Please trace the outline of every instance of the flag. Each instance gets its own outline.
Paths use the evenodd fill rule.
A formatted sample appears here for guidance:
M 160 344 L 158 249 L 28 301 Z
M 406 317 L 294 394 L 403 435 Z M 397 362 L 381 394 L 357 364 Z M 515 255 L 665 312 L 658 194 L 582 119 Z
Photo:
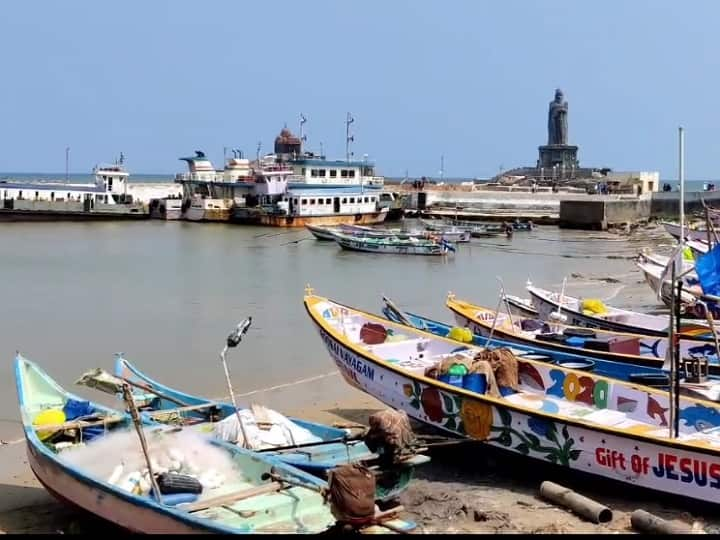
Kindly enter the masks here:
M 695 264 L 695 270 L 698 276 L 703 293 L 715 296 L 720 296 L 720 244 L 716 244 L 713 248 L 703 255 L 699 256 Z

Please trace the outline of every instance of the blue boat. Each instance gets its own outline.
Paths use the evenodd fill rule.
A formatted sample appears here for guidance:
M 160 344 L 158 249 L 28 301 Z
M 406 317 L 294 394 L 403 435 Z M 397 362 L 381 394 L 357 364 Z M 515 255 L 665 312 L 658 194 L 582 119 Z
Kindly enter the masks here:
M 488 343 L 488 337 L 472 333 L 472 345 L 486 346 L 491 349 L 506 347 L 511 349 L 515 355 L 553 363 L 565 368 L 586 370 L 607 377 L 632 382 L 662 389 L 668 389 L 670 380 L 667 372 L 657 367 L 644 366 L 625 362 L 619 362 L 603 359 L 596 356 L 589 358 L 583 355 L 561 352 L 548 348 L 525 345 L 493 337 Z M 451 337 L 452 325 L 436 321 L 432 319 L 397 309 L 394 305 L 386 300 L 385 305 L 382 309 L 384 316 L 390 321 L 426 331 L 440 337 Z M 688 383 L 681 384 L 681 393 L 697 398 L 716 400 L 712 386 L 720 383 L 720 377 L 712 375 L 708 377 L 710 389 Z
M 284 463 L 325 479 L 329 470 L 339 465 L 354 462 L 361 462 L 372 467 L 377 463 L 379 456 L 371 451 L 361 439 L 352 439 L 347 430 L 337 428 L 296 418 L 288 418 L 292 423 L 310 432 L 317 441 L 303 444 L 292 444 L 282 447 L 272 446 L 260 447 L 256 451 L 264 455 L 273 456 Z M 148 387 L 158 393 L 138 393 L 136 400 L 146 405 L 140 410 L 142 414 L 159 422 L 171 422 L 179 417 L 174 412 L 180 411 L 184 424 L 194 424 L 198 430 L 207 432 L 212 431 L 212 424 L 236 414 L 231 403 L 218 402 L 186 393 L 169 387 L 152 379 L 119 354 L 115 363 L 115 375 Z M 387 502 L 396 499 L 407 487 L 412 479 L 415 467 L 429 461 L 429 456 L 416 453 L 390 469 L 375 468 L 376 480 L 376 501 Z M 178 403 L 183 403 L 182 407 L 178 408 Z
M 113 455 L 102 454 L 106 460 L 98 460 L 96 454 L 80 454 L 98 443 L 111 450 L 106 442 L 110 437 L 137 436 L 130 429 L 134 426 L 130 415 L 84 399 L 65 390 L 37 365 L 18 354 L 14 361 L 17 392 L 27 448 L 28 463 L 40 483 L 56 498 L 136 533 L 252 533 L 273 532 L 320 533 L 335 525 L 335 520 L 320 491 L 328 484 L 314 476 L 289 466 L 270 456 L 205 440 L 201 445 L 203 456 L 228 460 L 228 475 L 221 485 L 203 490 L 199 496 L 190 494 L 162 495 L 159 499 L 137 487 L 139 481 L 128 488 L 129 477 L 122 481 L 115 477 Z M 174 435 L 164 426 L 144 420 L 142 429 L 152 451 L 160 436 L 175 445 Z M 120 454 L 121 459 L 130 461 L 134 456 Z

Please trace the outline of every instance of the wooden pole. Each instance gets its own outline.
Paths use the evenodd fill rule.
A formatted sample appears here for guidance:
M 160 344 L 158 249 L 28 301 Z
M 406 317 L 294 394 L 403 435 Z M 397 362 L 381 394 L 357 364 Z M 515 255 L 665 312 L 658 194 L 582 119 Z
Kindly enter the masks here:
M 147 465 L 154 496 L 161 505 L 162 503 L 162 499 L 160 490 L 156 480 L 152 466 L 146 441 L 139 416 L 130 387 L 127 383 L 123 383 L 123 396 L 127 404 L 141 444 L 143 454 Z
M 549 500 L 570 509 L 575 513 L 595 523 L 604 523 L 612 520 L 612 512 L 608 507 L 572 491 L 568 488 L 562 486 L 545 480 L 540 487 L 540 494 L 542 498 Z

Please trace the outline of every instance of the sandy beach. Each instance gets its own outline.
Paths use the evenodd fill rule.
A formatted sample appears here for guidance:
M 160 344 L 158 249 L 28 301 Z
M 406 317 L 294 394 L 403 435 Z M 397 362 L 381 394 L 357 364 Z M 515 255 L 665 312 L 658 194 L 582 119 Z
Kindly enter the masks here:
M 682 525 L 697 533 L 720 531 L 720 519 L 710 511 L 696 512 L 687 507 L 674 506 L 646 492 L 630 490 L 625 485 L 619 490 L 616 484 L 594 481 L 589 485 L 567 473 L 524 462 L 512 456 L 502 455 L 479 444 L 470 442 L 431 451 L 432 461 L 416 470 L 416 478 L 399 500 L 405 510 L 403 517 L 418 523 L 414 533 L 512 533 L 516 532 L 535 533 L 610 533 L 631 532 L 630 513 L 641 508 Z M 36 480 L 27 464 L 24 442 L 13 441 L 0 447 L 0 533 L 73 534 L 106 531 L 111 525 L 83 512 L 63 505 L 51 497 Z M 278 404 L 290 399 L 310 386 L 330 392 L 340 386 L 344 398 L 328 402 L 316 401 L 301 409 L 283 409 L 288 414 L 330 424 L 366 423 L 369 415 L 384 408 L 383 404 L 364 394 L 345 386 L 338 375 L 329 375 L 321 379 L 274 391 L 264 392 L 258 402 Z M 551 480 L 571 488 L 608 506 L 613 510 L 613 520 L 605 524 L 593 524 L 539 497 L 539 484 L 545 480 Z M 424 431 L 422 426 L 414 424 L 416 431 Z M 620 498 L 620 492 L 630 494 Z

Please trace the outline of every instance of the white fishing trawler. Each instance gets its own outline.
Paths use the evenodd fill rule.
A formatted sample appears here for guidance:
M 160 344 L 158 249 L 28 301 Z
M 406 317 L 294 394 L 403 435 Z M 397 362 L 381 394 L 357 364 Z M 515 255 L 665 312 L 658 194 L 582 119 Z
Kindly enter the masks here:
M 0 192 L 3 202 L 0 212 L 0 218 L 15 219 L 56 219 L 64 217 L 109 218 L 145 218 L 150 216 L 146 207 L 140 202 L 133 202 L 132 196 L 128 194 L 129 173 L 123 165 L 124 157 L 121 153 L 120 157 L 115 163 L 98 165 L 93 168 L 95 183 L 81 183 L 34 181 L 21 181 L 10 179 L 0 180 Z

